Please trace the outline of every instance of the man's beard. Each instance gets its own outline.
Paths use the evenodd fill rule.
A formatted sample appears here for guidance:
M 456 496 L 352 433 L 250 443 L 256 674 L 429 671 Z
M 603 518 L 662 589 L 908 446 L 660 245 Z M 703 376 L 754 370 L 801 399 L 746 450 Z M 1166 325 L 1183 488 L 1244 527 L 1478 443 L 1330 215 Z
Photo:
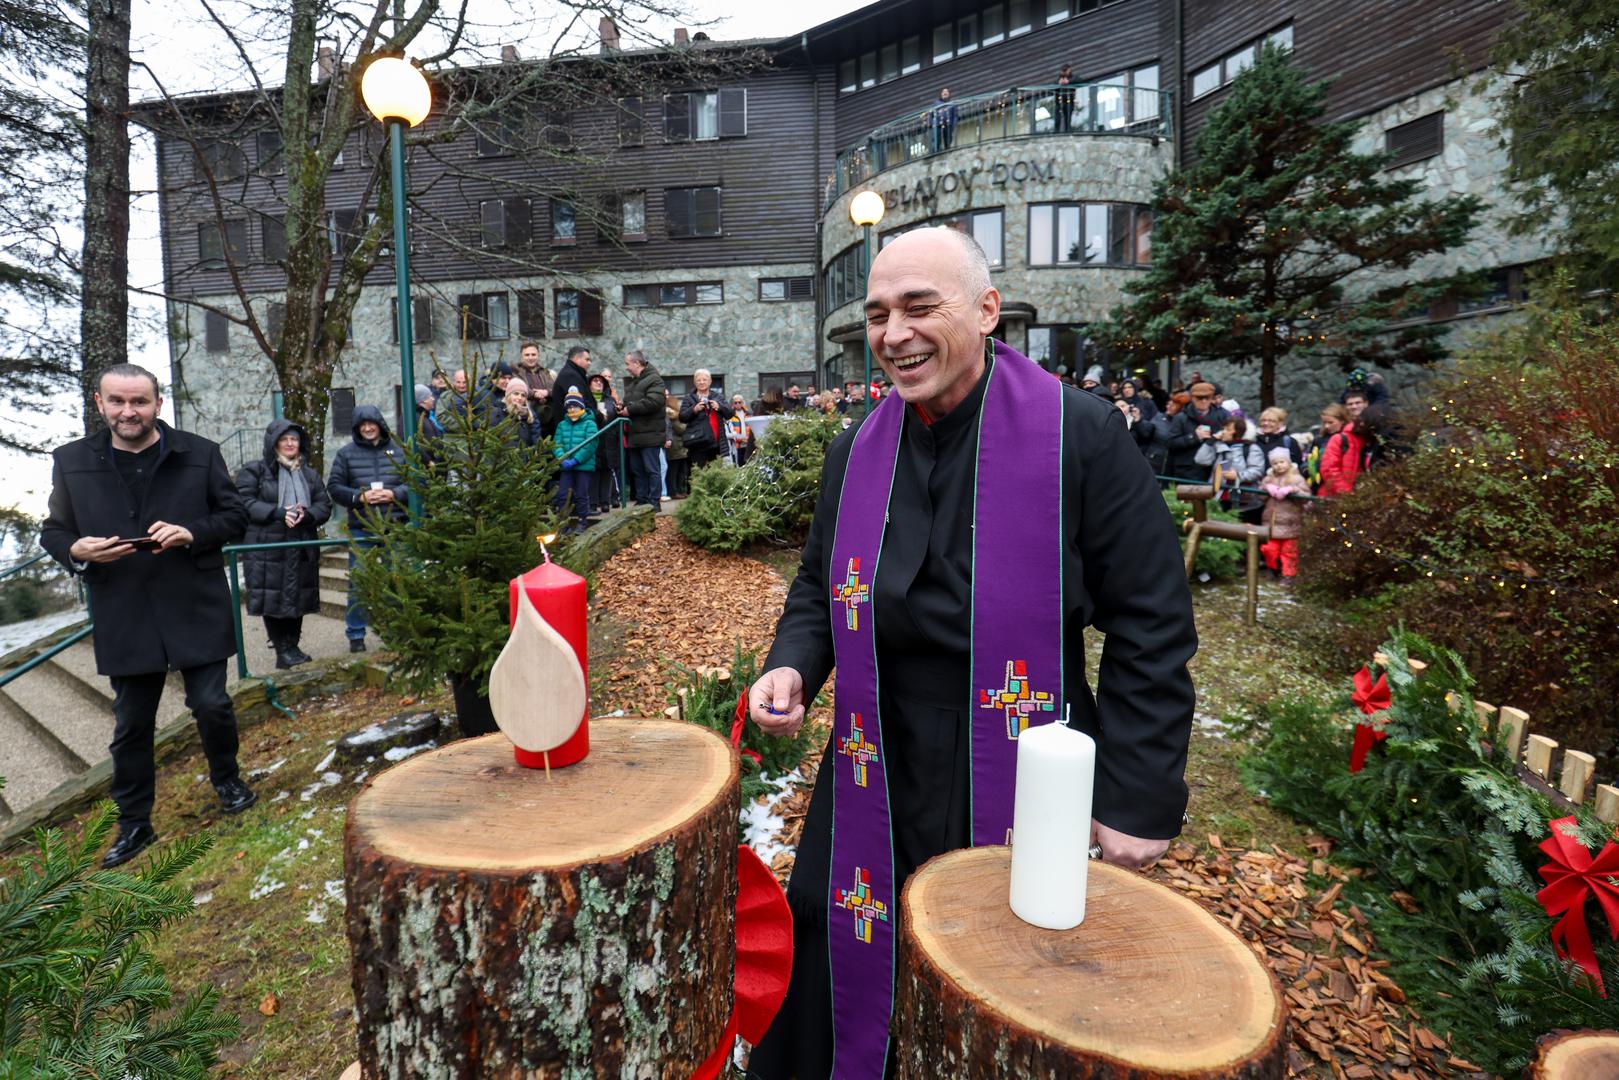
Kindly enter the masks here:
M 149 421 L 140 419 L 111 421 L 110 426 L 113 432 L 121 439 L 127 442 L 136 443 L 141 442 L 147 439 L 155 426 L 155 418 Z M 130 428 L 134 429 L 131 433 Z

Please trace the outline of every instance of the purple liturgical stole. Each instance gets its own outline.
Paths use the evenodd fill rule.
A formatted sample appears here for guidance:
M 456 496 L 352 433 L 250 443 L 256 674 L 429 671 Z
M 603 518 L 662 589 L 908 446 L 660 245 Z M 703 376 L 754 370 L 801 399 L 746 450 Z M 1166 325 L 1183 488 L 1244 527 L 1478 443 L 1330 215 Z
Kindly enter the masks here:
M 1022 730 L 1063 716 L 1061 476 L 1062 392 L 1060 381 L 1001 342 L 994 343 L 994 365 L 983 397 L 978 438 L 973 540 L 971 621 L 971 844 L 1007 844 L 1012 823 L 1016 741 Z M 842 489 L 832 556 L 831 613 L 836 665 L 833 829 L 829 897 L 829 941 L 835 1045 L 833 1077 L 881 1079 L 886 1059 L 895 980 L 897 883 L 895 874 L 875 639 L 874 590 L 906 405 L 891 396 L 883 400 L 856 433 Z

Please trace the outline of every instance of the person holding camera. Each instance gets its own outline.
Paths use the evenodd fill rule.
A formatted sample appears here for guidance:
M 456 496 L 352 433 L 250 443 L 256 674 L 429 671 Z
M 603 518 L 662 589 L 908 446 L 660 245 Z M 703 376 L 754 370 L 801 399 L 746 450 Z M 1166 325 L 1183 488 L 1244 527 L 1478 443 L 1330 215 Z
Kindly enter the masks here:
M 712 375 L 705 369 L 697 369 L 693 374 L 693 390 L 684 395 L 679 410 L 679 421 L 685 425 L 683 440 L 688 452 L 689 468 L 695 470 L 701 468 L 726 452 L 725 422 L 732 418 L 732 410 L 722 393 L 712 391 Z
M 156 715 L 169 671 L 180 671 L 222 812 L 232 814 L 247 810 L 258 798 L 239 776 L 237 719 L 226 686 L 226 662 L 235 650 L 234 619 L 221 548 L 240 537 L 248 519 L 217 444 L 158 420 L 162 400 L 156 376 L 144 368 L 127 363 L 110 366 L 98 376 L 95 402 L 107 428 L 55 449 L 48 513 L 39 534 L 42 548 L 84 582 L 95 621 L 94 650 L 98 673 L 109 677 L 114 693 L 110 796 L 119 809 L 118 835 L 101 862 L 109 868 L 132 860 L 157 838 L 151 818 L 155 797 L 154 739 Z
M 287 419 L 275 419 L 266 428 L 262 459 L 244 464 L 236 476 L 236 486 L 249 515 L 245 543 L 256 544 L 317 539 L 319 530 L 332 515 L 332 501 L 320 476 L 303 458 L 304 430 Z M 247 552 L 243 559 L 248 614 L 261 616 L 279 669 L 288 669 L 313 659 L 299 648 L 303 616 L 319 610 L 319 550 L 311 547 Z

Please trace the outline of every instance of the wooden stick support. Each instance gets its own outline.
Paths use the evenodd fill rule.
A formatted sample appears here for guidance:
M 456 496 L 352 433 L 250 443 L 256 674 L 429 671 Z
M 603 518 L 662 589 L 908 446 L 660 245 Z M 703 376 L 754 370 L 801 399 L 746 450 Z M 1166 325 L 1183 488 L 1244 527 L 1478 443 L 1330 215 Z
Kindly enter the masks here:
M 1595 791 L 1595 801 L 1594 810 L 1599 819 L 1611 824 L 1619 825 L 1619 788 L 1605 784 L 1597 784 Z
M 1019 920 L 1008 907 L 1010 848 L 981 846 L 935 857 L 912 877 L 902 895 L 900 973 L 895 1011 L 899 1080 L 999 1080 L 1004 1077 L 1081 1077 L 1103 1080 L 1157 1076 L 1258 1080 L 1283 1077 L 1286 1067 L 1286 1015 L 1278 981 L 1244 941 L 1189 898 L 1137 874 L 1100 862 L 1091 863 L 1085 921 L 1072 931 L 1045 931 Z
M 600 722 L 592 732 L 590 755 L 551 777 L 516 764 L 504 734 L 467 739 L 409 759 L 372 779 L 351 802 L 345 830 L 347 914 L 361 1075 L 368 1080 L 398 1077 L 688 1076 L 717 1049 L 732 1010 L 738 797 L 737 758 L 723 739 L 695 725 L 634 718 Z
M 1541 1037 L 1537 1043 L 1537 1055 L 1524 1074 L 1531 1080 L 1594 1080 L 1619 1076 L 1619 1031 L 1560 1031 Z
M 1530 716 L 1522 710 L 1509 706 L 1502 706 L 1498 711 L 1498 737 L 1501 748 L 1512 765 L 1516 766 L 1520 759 Z
M 1558 746 L 1556 741 L 1548 737 L 1536 734 L 1528 735 L 1524 759 L 1525 764 L 1530 771 L 1544 780 L 1549 778 L 1551 774 L 1552 758 Z
M 1577 750 L 1569 749 L 1564 752 L 1563 766 L 1558 786 L 1563 795 L 1576 804 L 1583 804 L 1595 770 L 1595 759 L 1593 755 Z

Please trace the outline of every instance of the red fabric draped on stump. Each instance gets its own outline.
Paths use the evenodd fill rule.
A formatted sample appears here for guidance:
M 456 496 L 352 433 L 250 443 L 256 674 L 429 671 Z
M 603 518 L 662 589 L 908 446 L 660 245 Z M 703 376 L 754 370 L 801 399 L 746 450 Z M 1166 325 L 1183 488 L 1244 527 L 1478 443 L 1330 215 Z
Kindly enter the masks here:
M 1573 961 L 1589 975 L 1604 998 L 1606 993 L 1585 917 L 1586 900 L 1594 893 L 1608 921 L 1610 937 L 1619 940 L 1619 889 L 1609 879 L 1619 876 L 1619 846 L 1609 841 L 1595 858 L 1578 839 L 1563 830 L 1573 828 L 1575 817 L 1569 816 L 1551 822 L 1551 837 L 1538 846 L 1552 860 L 1537 871 L 1548 884 L 1537 893 L 1537 899 L 1550 917 L 1562 916 L 1552 929 L 1550 936 L 1557 954 Z

